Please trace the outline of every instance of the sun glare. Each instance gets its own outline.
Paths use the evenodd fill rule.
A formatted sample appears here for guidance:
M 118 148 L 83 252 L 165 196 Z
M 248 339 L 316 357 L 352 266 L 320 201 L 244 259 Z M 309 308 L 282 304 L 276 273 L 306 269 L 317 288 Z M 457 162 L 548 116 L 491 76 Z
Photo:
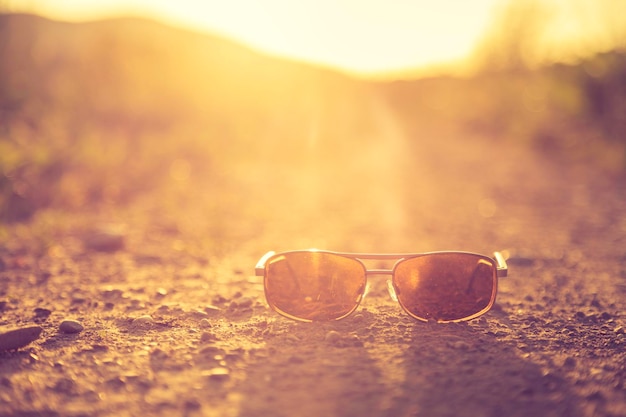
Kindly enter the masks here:
M 498 0 L 455 1 L 435 2 L 424 0 L 405 0 L 390 2 L 379 0 L 364 1 L 354 0 L 333 1 L 329 0 L 308 1 L 272 0 L 259 1 L 247 0 L 216 1 L 180 0 L 174 2 L 166 0 L 30 0 L 9 2 L 17 9 L 24 8 L 61 20 L 80 21 L 120 15 L 138 15 L 157 19 L 176 26 L 202 31 L 219 33 L 238 40 L 265 52 L 320 64 L 358 73 L 371 73 L 395 71 L 459 60 L 468 55 L 490 19 L 493 6 Z
M 527 42 L 527 38 L 540 39 L 540 44 L 534 45 L 530 55 L 549 60 L 561 60 L 609 49 L 626 31 L 619 28 L 626 24 L 624 3 L 587 0 L 530 0 L 517 2 L 508 0 L 450 0 L 435 2 L 427 0 L 399 0 L 392 2 L 381 0 L 263 0 L 204 0 L 9 0 L 1 4 L 5 9 L 38 13 L 59 20 L 80 21 L 119 16 L 143 16 L 182 28 L 227 36 L 263 52 L 331 67 L 362 75 L 392 75 L 412 70 L 457 65 L 475 54 L 478 44 L 491 50 L 501 37 L 513 37 L 518 42 Z M 531 9 L 534 14 L 512 19 L 525 22 L 528 33 L 521 38 L 506 26 L 511 22 L 501 18 L 502 27 L 494 26 L 501 11 L 508 8 L 526 13 Z

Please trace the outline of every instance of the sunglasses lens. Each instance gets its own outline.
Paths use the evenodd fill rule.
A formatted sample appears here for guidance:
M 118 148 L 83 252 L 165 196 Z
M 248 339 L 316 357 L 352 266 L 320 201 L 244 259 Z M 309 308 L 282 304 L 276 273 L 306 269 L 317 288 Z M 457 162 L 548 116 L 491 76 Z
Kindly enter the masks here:
M 435 253 L 408 259 L 401 262 L 395 268 L 393 281 L 399 302 L 408 313 L 417 319 L 426 320 L 434 320 L 442 322 L 465 320 L 479 316 L 489 310 L 495 301 L 497 282 L 497 271 L 493 259 L 478 255 L 459 253 Z
M 266 297 L 270 306 L 278 312 L 288 317 L 304 321 L 325 321 L 341 319 L 355 310 L 359 304 L 365 291 L 366 280 L 365 267 L 359 261 L 333 254 L 321 252 L 292 252 L 274 256 L 266 262 L 265 278 L 264 283 Z

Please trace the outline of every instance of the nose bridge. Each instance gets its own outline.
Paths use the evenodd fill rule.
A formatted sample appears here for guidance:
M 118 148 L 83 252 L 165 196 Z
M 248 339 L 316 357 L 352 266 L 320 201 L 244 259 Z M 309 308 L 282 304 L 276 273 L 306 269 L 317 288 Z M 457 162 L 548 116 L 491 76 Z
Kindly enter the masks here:
M 393 270 L 391 269 L 368 269 L 366 270 L 366 274 L 367 276 L 376 275 L 389 275 L 389 276 L 393 275 Z
M 382 257 L 384 256 L 376 257 L 370 258 L 364 258 L 367 260 L 363 263 L 366 269 L 366 273 L 367 277 L 372 276 L 380 275 L 385 276 L 393 276 L 394 270 L 396 266 L 400 260 L 396 257 Z
M 366 276 L 368 277 L 377 275 L 381 278 L 387 278 L 386 283 L 387 288 L 390 298 L 398 303 L 398 298 L 392 281 L 393 273 L 393 269 L 382 269 L 379 268 L 375 269 L 366 269 Z

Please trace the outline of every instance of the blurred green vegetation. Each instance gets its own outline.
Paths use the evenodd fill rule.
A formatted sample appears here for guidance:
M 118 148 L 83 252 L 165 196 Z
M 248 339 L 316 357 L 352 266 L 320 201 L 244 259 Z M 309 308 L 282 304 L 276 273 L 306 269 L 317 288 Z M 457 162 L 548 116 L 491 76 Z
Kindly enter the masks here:
M 0 222 L 25 221 L 44 206 L 72 210 L 130 203 L 151 192 L 167 206 L 191 194 L 218 194 L 222 201 L 239 201 L 249 187 L 277 187 L 297 169 L 324 170 L 329 181 L 339 181 L 346 163 L 372 139 L 372 98 L 385 100 L 408 131 L 430 127 L 432 132 L 447 125 L 493 137 L 495 143 L 524 145 L 565 163 L 580 162 L 598 164 L 618 173 L 626 169 L 626 55 L 622 50 L 604 53 L 572 65 L 551 65 L 531 70 L 521 66 L 484 68 L 470 78 L 439 77 L 393 82 L 366 82 L 325 69 L 265 56 L 225 40 L 182 31 L 144 20 L 121 19 L 83 24 L 59 23 L 29 15 L 0 15 Z
M 255 169 L 295 166 L 311 162 L 311 141 L 315 141 L 315 152 L 334 160 L 349 152 L 349 144 L 337 139 L 353 133 L 357 122 L 366 131 L 367 119 L 360 112 L 367 110 L 362 99 L 366 93 L 363 84 L 338 73 L 293 62 L 266 57 L 226 40 L 170 28 L 147 20 L 120 19 L 83 24 L 60 23 L 29 15 L 0 15 L 0 219 L 7 221 L 27 220 L 40 207 L 85 208 L 100 204 L 125 204 L 148 193 L 160 192 L 163 201 L 188 193 L 224 191 L 223 182 L 233 181 L 232 192 L 244 192 L 243 184 L 237 190 L 237 178 L 254 177 Z M 327 123 L 331 117 L 339 123 Z
M 615 173 L 623 173 L 626 167 L 626 54 L 620 50 L 595 55 L 576 64 L 554 64 L 536 69 L 519 67 L 496 70 L 485 69 L 470 77 L 440 77 L 418 80 L 399 81 L 384 87 L 390 96 L 396 110 L 406 120 L 412 120 L 413 126 L 422 126 L 430 124 L 451 123 L 494 139 L 495 143 L 502 145 L 510 143 L 531 147 L 551 158 L 564 163 L 587 163 L 598 164 Z

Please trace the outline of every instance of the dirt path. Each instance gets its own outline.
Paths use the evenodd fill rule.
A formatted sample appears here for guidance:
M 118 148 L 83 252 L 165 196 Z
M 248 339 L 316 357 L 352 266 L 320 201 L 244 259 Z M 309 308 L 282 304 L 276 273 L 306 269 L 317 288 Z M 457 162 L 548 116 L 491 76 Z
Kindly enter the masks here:
M 275 188 L 267 177 L 257 176 L 238 186 L 163 206 L 157 197 L 147 198 L 126 209 L 107 208 L 88 213 L 41 212 L 28 224 L 11 226 L 0 248 L 0 326 L 41 325 L 44 334 L 19 351 L 0 352 L 0 415 L 29 416 L 181 415 L 196 416 L 622 416 L 626 414 L 626 297 L 626 205 L 623 182 L 610 178 L 599 169 L 559 165 L 525 149 L 449 129 L 415 129 L 398 122 L 381 101 L 372 105 L 376 128 L 371 143 L 358 151 L 359 159 L 346 162 L 343 176 L 314 176 L 315 171 L 296 171 Z M 389 299 L 383 282 L 373 282 L 372 290 L 355 314 L 338 323 L 300 324 L 279 317 L 266 307 L 259 278 L 253 276 L 253 264 L 265 251 L 306 247 L 368 251 L 419 251 L 455 249 L 489 253 L 503 248 L 509 254 L 510 277 L 501 280 L 497 306 L 484 317 L 464 324 L 424 324 L 410 319 Z M 123 248 L 112 253 L 90 249 L 97 227 L 108 223 L 123 224 Z M 85 329 L 76 335 L 59 332 L 59 325 L 66 318 L 79 320 Z

